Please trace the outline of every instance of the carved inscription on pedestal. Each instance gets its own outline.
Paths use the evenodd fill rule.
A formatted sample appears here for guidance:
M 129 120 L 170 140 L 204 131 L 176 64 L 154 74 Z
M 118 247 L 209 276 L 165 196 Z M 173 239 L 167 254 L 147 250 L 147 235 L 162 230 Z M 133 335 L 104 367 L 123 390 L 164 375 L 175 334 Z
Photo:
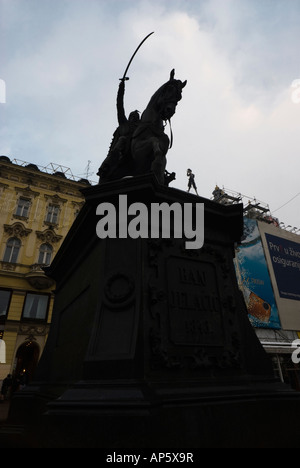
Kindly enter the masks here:
M 171 257 L 167 262 L 168 305 L 169 319 L 169 338 L 172 343 L 176 345 L 195 346 L 223 346 L 223 324 L 220 300 L 215 267 L 212 263 L 206 262 L 202 262 L 176 257 Z

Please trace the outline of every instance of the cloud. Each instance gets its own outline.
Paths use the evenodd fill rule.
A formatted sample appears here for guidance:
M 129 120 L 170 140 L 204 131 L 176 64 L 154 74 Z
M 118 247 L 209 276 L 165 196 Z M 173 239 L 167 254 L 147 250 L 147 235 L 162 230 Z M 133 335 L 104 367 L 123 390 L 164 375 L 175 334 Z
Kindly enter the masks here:
M 299 7 L 296 2 L 268 1 L 208 0 L 204 2 L 176 1 L 96 1 L 77 0 L 67 1 L 1 0 L 7 21 L 0 34 L 1 43 L 5 43 L 5 59 L 0 67 L 0 77 L 7 83 L 7 103 L 1 107 L 0 128 L 0 154 L 45 165 L 54 162 L 69 166 L 75 174 L 81 175 L 89 159 L 95 174 L 106 154 L 117 123 L 115 104 L 118 83 L 133 52 L 141 40 L 152 31 L 156 32 L 142 45 L 130 68 L 126 84 L 125 105 L 127 113 L 135 109 L 143 111 L 155 90 L 167 80 L 171 69 L 175 68 L 177 78 L 188 81 L 172 121 L 174 144 L 168 155 L 168 169 L 178 174 L 172 186 L 187 189 L 186 169 L 191 166 L 195 173 L 199 193 L 209 198 L 216 184 L 262 199 L 275 209 L 299 192 L 298 176 L 299 166 L 298 158 L 300 105 L 292 101 L 292 82 L 300 77 L 300 65 L 295 50 L 299 37 Z M 300 225 L 300 214 L 296 200 L 279 213 L 291 224 Z

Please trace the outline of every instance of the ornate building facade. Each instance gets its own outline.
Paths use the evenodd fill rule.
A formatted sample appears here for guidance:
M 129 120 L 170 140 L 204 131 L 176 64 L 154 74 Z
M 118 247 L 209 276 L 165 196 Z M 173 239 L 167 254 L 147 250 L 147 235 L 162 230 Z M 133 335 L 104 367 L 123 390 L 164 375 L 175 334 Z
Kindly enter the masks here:
M 11 161 L 7 156 L 0 156 L 0 336 L 2 347 L 2 358 L 0 362 L 0 381 L 9 373 L 17 375 L 21 373 L 30 381 L 42 352 L 46 341 L 51 320 L 55 283 L 44 274 L 43 267 L 50 264 L 84 202 L 80 189 L 86 187 L 89 182 L 85 179 L 76 180 L 73 176 L 69 178 L 69 169 L 51 164 L 50 167 L 40 168 L 30 163 Z

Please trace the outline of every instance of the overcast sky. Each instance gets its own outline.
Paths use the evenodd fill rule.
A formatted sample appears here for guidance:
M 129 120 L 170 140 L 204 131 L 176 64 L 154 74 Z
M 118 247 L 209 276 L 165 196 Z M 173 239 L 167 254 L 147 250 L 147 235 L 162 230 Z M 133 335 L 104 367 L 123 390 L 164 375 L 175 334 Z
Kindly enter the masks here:
M 199 194 L 209 199 L 216 184 L 266 202 L 281 221 L 300 228 L 300 130 L 300 0 L 38 0 L 0 0 L 0 79 L 6 83 L 6 95 L 0 80 L 0 155 L 45 166 L 51 162 L 70 167 L 74 175 L 84 176 L 90 160 L 90 179 L 97 182 L 97 170 L 106 156 L 117 121 L 115 102 L 119 81 L 134 50 L 147 33 L 154 32 L 139 51 L 129 70 L 125 98 L 126 113 L 136 109 L 143 111 L 152 95 L 169 77 L 171 69 L 176 68 L 176 78 L 188 81 L 172 121 L 174 143 L 167 156 L 167 170 L 176 172 L 177 178 L 170 186 L 187 190 L 186 168 L 191 168 L 195 174 Z M 294 197 L 290 203 L 277 210 Z

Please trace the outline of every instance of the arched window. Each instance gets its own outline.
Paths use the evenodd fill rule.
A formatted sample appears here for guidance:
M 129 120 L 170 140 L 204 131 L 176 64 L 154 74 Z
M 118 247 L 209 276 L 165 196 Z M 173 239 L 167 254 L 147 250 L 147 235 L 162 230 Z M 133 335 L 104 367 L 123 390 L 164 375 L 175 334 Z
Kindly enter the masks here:
M 12 263 L 16 263 L 21 245 L 21 242 L 18 238 L 14 237 L 15 238 L 10 238 L 7 242 L 3 260 L 5 262 Z
M 32 380 L 35 370 L 37 366 L 40 353 L 40 348 L 38 344 L 34 342 L 30 341 L 25 341 L 18 349 L 16 355 L 16 367 L 15 372 L 16 376 L 21 379 L 20 383 L 21 385 L 28 384 Z
M 45 243 L 41 245 L 39 251 L 38 264 L 50 265 L 52 257 L 53 251 L 52 245 Z

